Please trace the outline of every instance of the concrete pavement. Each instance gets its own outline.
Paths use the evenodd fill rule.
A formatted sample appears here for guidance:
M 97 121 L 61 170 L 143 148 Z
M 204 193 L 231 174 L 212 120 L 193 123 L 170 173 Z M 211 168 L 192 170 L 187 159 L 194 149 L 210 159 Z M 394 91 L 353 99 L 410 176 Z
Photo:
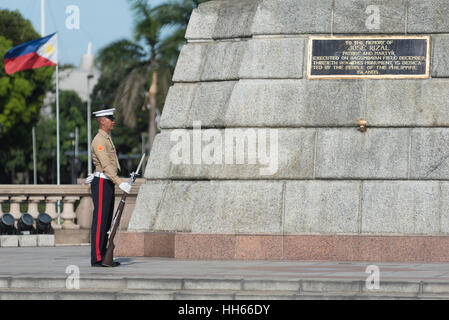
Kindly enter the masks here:
M 58 247 L 24 248 L 0 248 L 0 276 L 35 276 L 44 277 L 65 276 L 66 268 L 71 265 L 79 266 L 81 276 L 112 276 L 184 278 L 189 277 L 198 278 L 211 277 L 234 278 L 299 279 L 366 280 L 369 275 L 365 269 L 370 265 L 378 266 L 380 274 L 380 280 L 399 281 L 436 281 L 449 282 L 449 263 L 422 264 L 416 263 L 378 263 L 356 262 L 302 261 L 272 261 L 262 260 L 258 261 L 184 260 L 178 260 L 167 258 L 146 258 L 136 257 L 128 258 L 124 257 L 116 258 L 122 265 L 116 268 L 90 268 L 90 246 L 59 246 Z
M 166 258 L 116 258 L 122 265 L 116 268 L 90 268 L 90 246 L 59 246 L 53 247 L 19 248 L 0 248 L 0 299 L 195 299 L 313 299 L 317 298 L 338 299 L 406 298 L 410 299 L 423 298 L 449 298 L 449 264 L 437 263 L 432 264 L 406 263 L 384 263 L 309 261 L 218 261 L 178 260 Z M 379 288 L 367 287 L 367 279 L 370 275 L 366 268 L 371 265 L 379 271 Z M 67 281 L 73 273 L 73 269 L 79 271 L 81 290 L 67 291 Z M 371 285 L 376 285 L 372 277 Z

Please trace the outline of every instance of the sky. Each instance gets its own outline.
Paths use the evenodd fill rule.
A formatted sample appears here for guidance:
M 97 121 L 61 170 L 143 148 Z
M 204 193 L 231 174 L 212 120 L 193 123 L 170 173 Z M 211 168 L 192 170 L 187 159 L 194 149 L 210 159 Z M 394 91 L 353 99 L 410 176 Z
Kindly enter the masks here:
M 59 65 L 70 64 L 79 66 L 82 55 L 87 52 L 88 43 L 92 42 L 92 53 L 95 54 L 103 47 L 111 42 L 125 38 L 133 40 L 133 13 L 127 0 L 45 0 L 45 36 L 54 32 L 58 32 Z M 17 10 L 27 19 L 30 20 L 37 32 L 41 34 L 41 0 L 0 0 L 0 9 Z M 151 7 L 167 1 L 161 0 L 150 0 Z M 78 8 L 79 10 L 79 26 L 76 19 Z

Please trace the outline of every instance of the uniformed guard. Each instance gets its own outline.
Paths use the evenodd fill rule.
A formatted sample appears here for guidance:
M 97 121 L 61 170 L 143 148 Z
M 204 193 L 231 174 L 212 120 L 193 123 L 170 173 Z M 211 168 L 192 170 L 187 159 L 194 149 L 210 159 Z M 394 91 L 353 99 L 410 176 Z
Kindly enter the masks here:
M 114 114 L 115 108 L 105 108 L 101 111 L 93 112 L 99 125 L 98 133 L 94 138 L 91 145 L 92 156 L 92 160 L 95 167 L 95 173 L 89 175 L 85 182 L 91 183 L 91 190 L 94 208 L 91 231 L 91 265 L 94 267 L 102 267 L 102 260 L 106 251 L 108 236 L 107 232 L 109 231 L 113 217 L 114 201 L 114 185 L 116 185 L 125 192 L 129 193 L 131 189 L 131 184 L 122 181 L 118 176 L 117 172 L 120 168 L 115 147 L 112 141 L 110 134 L 114 127 Z M 114 267 L 121 264 L 118 262 L 114 262 Z

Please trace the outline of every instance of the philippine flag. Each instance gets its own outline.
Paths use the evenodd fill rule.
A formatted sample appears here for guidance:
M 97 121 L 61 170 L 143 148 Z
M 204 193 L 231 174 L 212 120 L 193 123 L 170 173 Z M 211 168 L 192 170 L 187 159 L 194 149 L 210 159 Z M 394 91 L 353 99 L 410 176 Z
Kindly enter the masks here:
M 4 59 L 5 70 L 8 75 L 10 75 L 16 72 L 30 69 L 34 69 L 46 66 L 57 66 L 57 34 L 54 33 L 43 38 L 33 40 L 15 47 L 11 49 L 5 54 Z

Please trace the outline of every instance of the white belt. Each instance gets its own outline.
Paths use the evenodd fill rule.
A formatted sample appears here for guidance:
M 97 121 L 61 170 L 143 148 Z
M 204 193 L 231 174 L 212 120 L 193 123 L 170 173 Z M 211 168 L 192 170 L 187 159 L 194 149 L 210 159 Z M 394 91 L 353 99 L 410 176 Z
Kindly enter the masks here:
M 94 175 L 96 177 L 98 177 L 110 180 L 110 179 L 106 174 L 99 172 L 95 172 Z

